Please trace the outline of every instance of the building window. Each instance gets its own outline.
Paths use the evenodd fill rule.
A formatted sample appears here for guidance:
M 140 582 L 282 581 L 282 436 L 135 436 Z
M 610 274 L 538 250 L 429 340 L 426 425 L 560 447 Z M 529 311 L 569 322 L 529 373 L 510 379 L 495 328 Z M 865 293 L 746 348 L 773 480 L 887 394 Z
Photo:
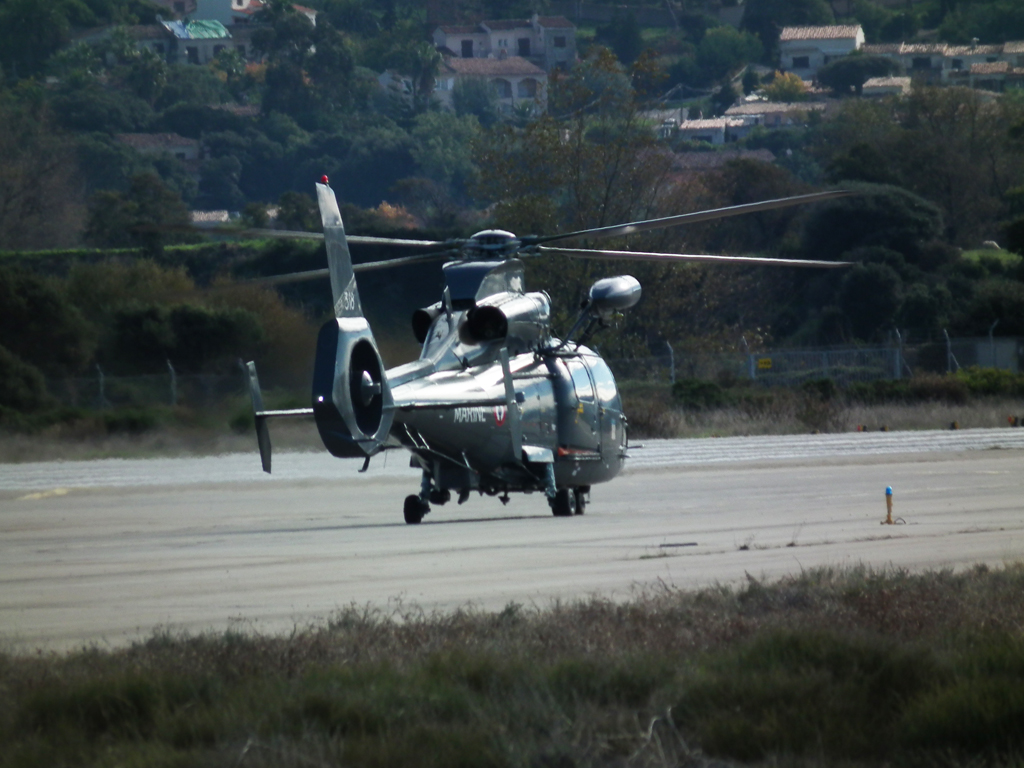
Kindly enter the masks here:
M 998 57 L 986 57 L 986 62 L 989 63 L 994 63 L 998 61 Z
M 925 69 L 931 69 L 931 62 L 930 58 L 926 57 L 918 57 L 912 59 L 912 69 L 916 70 Z
M 238 45 L 237 44 L 236 49 L 241 57 L 245 59 L 246 53 L 246 49 L 245 45 Z
M 832 57 L 827 55 L 825 56 L 824 57 L 824 64 L 827 65 L 832 61 Z
M 522 57 L 528 57 L 531 55 L 530 48 L 530 38 L 519 38 L 517 41 L 517 45 L 518 55 Z
M 192 46 L 188 46 L 186 49 L 187 59 L 188 63 L 193 64 L 200 64 L 199 51 L 198 47 Z
M 567 42 L 565 36 L 555 36 L 553 39 L 553 46 L 556 48 L 563 48 L 567 47 Z
M 473 58 L 473 40 L 462 40 L 461 43 L 461 58 Z
M 226 45 L 218 44 L 220 45 L 215 45 L 213 51 L 214 57 L 218 56 L 220 53 L 226 49 Z
M 517 96 L 521 98 L 532 98 L 536 97 L 538 84 L 536 80 L 532 79 L 524 79 L 517 84 Z
M 163 56 L 164 52 L 164 47 L 163 43 L 155 43 L 153 47 L 154 52 Z
M 507 39 L 499 39 L 498 42 L 498 47 L 501 48 L 506 49 L 508 48 L 508 44 Z
M 793 59 L 792 69 L 809 69 L 810 67 L 809 56 L 795 56 Z
M 964 69 L 963 60 L 961 59 L 952 59 L 952 70 L 959 71 Z
M 491 86 L 497 98 L 504 99 L 508 99 L 512 97 L 512 90 L 511 83 L 507 80 L 498 78 L 491 82 Z

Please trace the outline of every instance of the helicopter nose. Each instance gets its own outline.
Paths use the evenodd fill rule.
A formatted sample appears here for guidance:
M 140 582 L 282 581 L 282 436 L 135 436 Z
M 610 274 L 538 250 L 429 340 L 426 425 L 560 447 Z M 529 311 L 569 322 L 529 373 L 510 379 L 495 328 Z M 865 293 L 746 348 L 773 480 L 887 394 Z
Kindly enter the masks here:
M 360 384 L 360 396 L 363 406 L 369 406 L 375 396 L 379 395 L 381 391 L 381 387 L 380 383 L 374 381 L 370 373 L 364 370 L 361 377 Z

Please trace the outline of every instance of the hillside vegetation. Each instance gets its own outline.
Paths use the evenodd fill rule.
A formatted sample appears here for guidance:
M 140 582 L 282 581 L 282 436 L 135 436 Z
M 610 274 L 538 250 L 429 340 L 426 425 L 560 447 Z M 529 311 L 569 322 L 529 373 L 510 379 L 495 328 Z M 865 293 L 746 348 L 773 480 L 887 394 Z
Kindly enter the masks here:
M 930 1 L 893 8 L 868 0 L 854 2 L 838 17 L 824 0 L 750 0 L 740 30 L 719 21 L 715 3 L 677 3 L 678 29 L 640 30 L 631 14 L 642 6 L 626 4 L 614 22 L 580 34 L 577 66 L 551 79 L 547 113 L 529 109 L 502 113 L 486 90 L 456 92 L 453 112 L 441 110 L 429 95 L 438 60 L 422 5 L 391 0 L 310 0 L 320 12 L 316 28 L 284 2 L 269 3 L 257 41 L 262 63 L 247 64 L 228 51 L 208 66 L 170 65 L 133 47 L 125 25 L 155 20 L 155 8 L 142 0 L 39 3 L 2 0 L 0 10 L 0 135 L 0 287 L 4 325 L 26 331 L 0 340 L 0 413 L 35 414 L 53 405 L 40 381 L 103 370 L 112 375 L 164 373 L 168 361 L 182 372 L 226 374 L 240 357 L 257 360 L 268 384 L 301 393 L 308 379 L 312 335 L 330 305 L 324 283 L 272 292 L 239 283 L 254 276 L 323 267 L 322 250 L 287 245 L 207 243 L 188 227 L 188 208 L 241 210 L 244 225 L 266 225 L 266 205 L 276 203 L 280 228 L 316 230 L 319 218 L 310 193 L 313 180 L 330 175 L 350 232 L 443 238 L 497 225 L 522 234 L 546 234 L 786 196 L 837 185 L 859 194 L 833 202 L 601 242 L 608 247 L 698 253 L 742 253 L 850 261 L 850 269 L 825 271 L 583 262 L 545 257 L 528 263 L 528 287 L 552 294 L 554 334 L 565 333 L 594 278 L 633 273 L 645 287 L 641 304 L 596 340 L 609 358 L 643 357 L 666 347 L 701 352 L 792 346 L 885 342 L 898 328 L 907 344 L 988 333 L 1024 337 L 1024 153 L 1024 96 L 1010 92 L 997 99 L 964 88 L 918 88 L 898 102 L 840 98 L 828 118 L 750 135 L 739 148 L 771 150 L 776 161 L 733 160 L 711 173 L 681 175 L 674 164 L 680 153 L 719 151 L 657 136 L 643 113 L 652 106 L 688 107 L 692 114 L 721 112 L 734 99 L 733 80 L 749 62 L 774 62 L 772 31 L 785 24 L 861 21 L 872 39 L 889 39 L 896 29 L 972 29 L 977 19 L 1002 19 L 999 35 L 978 33 L 983 42 L 1015 34 L 1015 10 L 1004 2 Z M 407 325 L 410 311 L 440 298 L 440 271 L 423 268 L 393 278 L 360 277 L 364 303 L 398 363 L 416 353 Z M 197 176 L 173 155 L 140 154 L 117 137 L 132 132 L 175 133 L 199 141 L 208 155 Z M 432 9 L 450 21 L 526 16 L 546 3 L 452 2 Z M 373 77 L 387 67 L 420 74 L 423 86 L 411 100 L 388 98 Z M 102 42 L 71 44 L 72 33 L 96 24 L 120 25 Z M 10 38 L 24 29 L 52 31 L 46 39 Z M 995 239 L 1009 250 L 976 251 L 983 241 Z M 752 69 L 743 78 L 750 91 L 762 86 Z M 354 251 L 357 261 L 397 255 Z

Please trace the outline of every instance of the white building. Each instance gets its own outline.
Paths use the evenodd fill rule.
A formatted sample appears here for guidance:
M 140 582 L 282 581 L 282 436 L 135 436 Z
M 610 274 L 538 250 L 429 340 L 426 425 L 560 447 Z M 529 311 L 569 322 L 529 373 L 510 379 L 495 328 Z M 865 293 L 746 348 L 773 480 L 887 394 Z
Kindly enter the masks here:
M 685 140 L 706 142 L 716 146 L 724 145 L 728 141 L 733 141 L 737 139 L 729 134 L 729 130 L 737 128 L 743 128 L 744 120 L 722 117 L 717 118 L 690 120 L 683 121 L 679 125 L 677 134 L 678 138 Z
M 497 99 L 500 108 L 507 112 L 518 106 L 525 104 L 532 105 L 537 113 L 546 111 L 547 99 L 547 72 L 523 57 L 511 56 L 506 58 L 468 58 L 446 57 L 436 80 L 434 95 L 446 108 L 453 108 L 452 98 L 455 85 L 462 79 L 480 79 L 486 81 Z
M 864 46 L 865 39 L 862 27 L 858 25 L 833 25 L 829 26 L 799 27 L 785 27 L 780 34 L 780 55 L 782 70 L 796 74 L 803 79 L 813 79 L 819 69 L 837 58 L 846 56 Z
M 911 89 L 912 78 L 904 76 L 894 76 L 892 77 L 877 77 L 868 79 L 862 86 L 862 97 L 902 96 L 908 94 Z
M 440 26 L 433 33 L 434 45 L 454 57 L 465 59 L 515 57 L 524 59 L 548 72 L 558 68 L 569 69 L 576 60 L 575 26 L 567 19 L 561 16 L 543 17 L 535 14 L 528 20 L 490 20 L 467 26 Z

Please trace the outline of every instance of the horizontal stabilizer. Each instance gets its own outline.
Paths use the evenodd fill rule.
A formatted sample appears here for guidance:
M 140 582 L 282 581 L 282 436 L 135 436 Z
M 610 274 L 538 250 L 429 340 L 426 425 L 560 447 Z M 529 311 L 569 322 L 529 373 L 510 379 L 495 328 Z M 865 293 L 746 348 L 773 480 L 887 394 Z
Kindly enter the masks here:
M 299 417 L 313 415 L 313 408 L 264 411 L 260 386 L 254 361 L 250 361 L 245 366 L 246 379 L 252 402 L 258 446 L 260 453 L 263 472 L 271 473 L 272 447 L 267 422 L 268 418 L 289 417 Z

